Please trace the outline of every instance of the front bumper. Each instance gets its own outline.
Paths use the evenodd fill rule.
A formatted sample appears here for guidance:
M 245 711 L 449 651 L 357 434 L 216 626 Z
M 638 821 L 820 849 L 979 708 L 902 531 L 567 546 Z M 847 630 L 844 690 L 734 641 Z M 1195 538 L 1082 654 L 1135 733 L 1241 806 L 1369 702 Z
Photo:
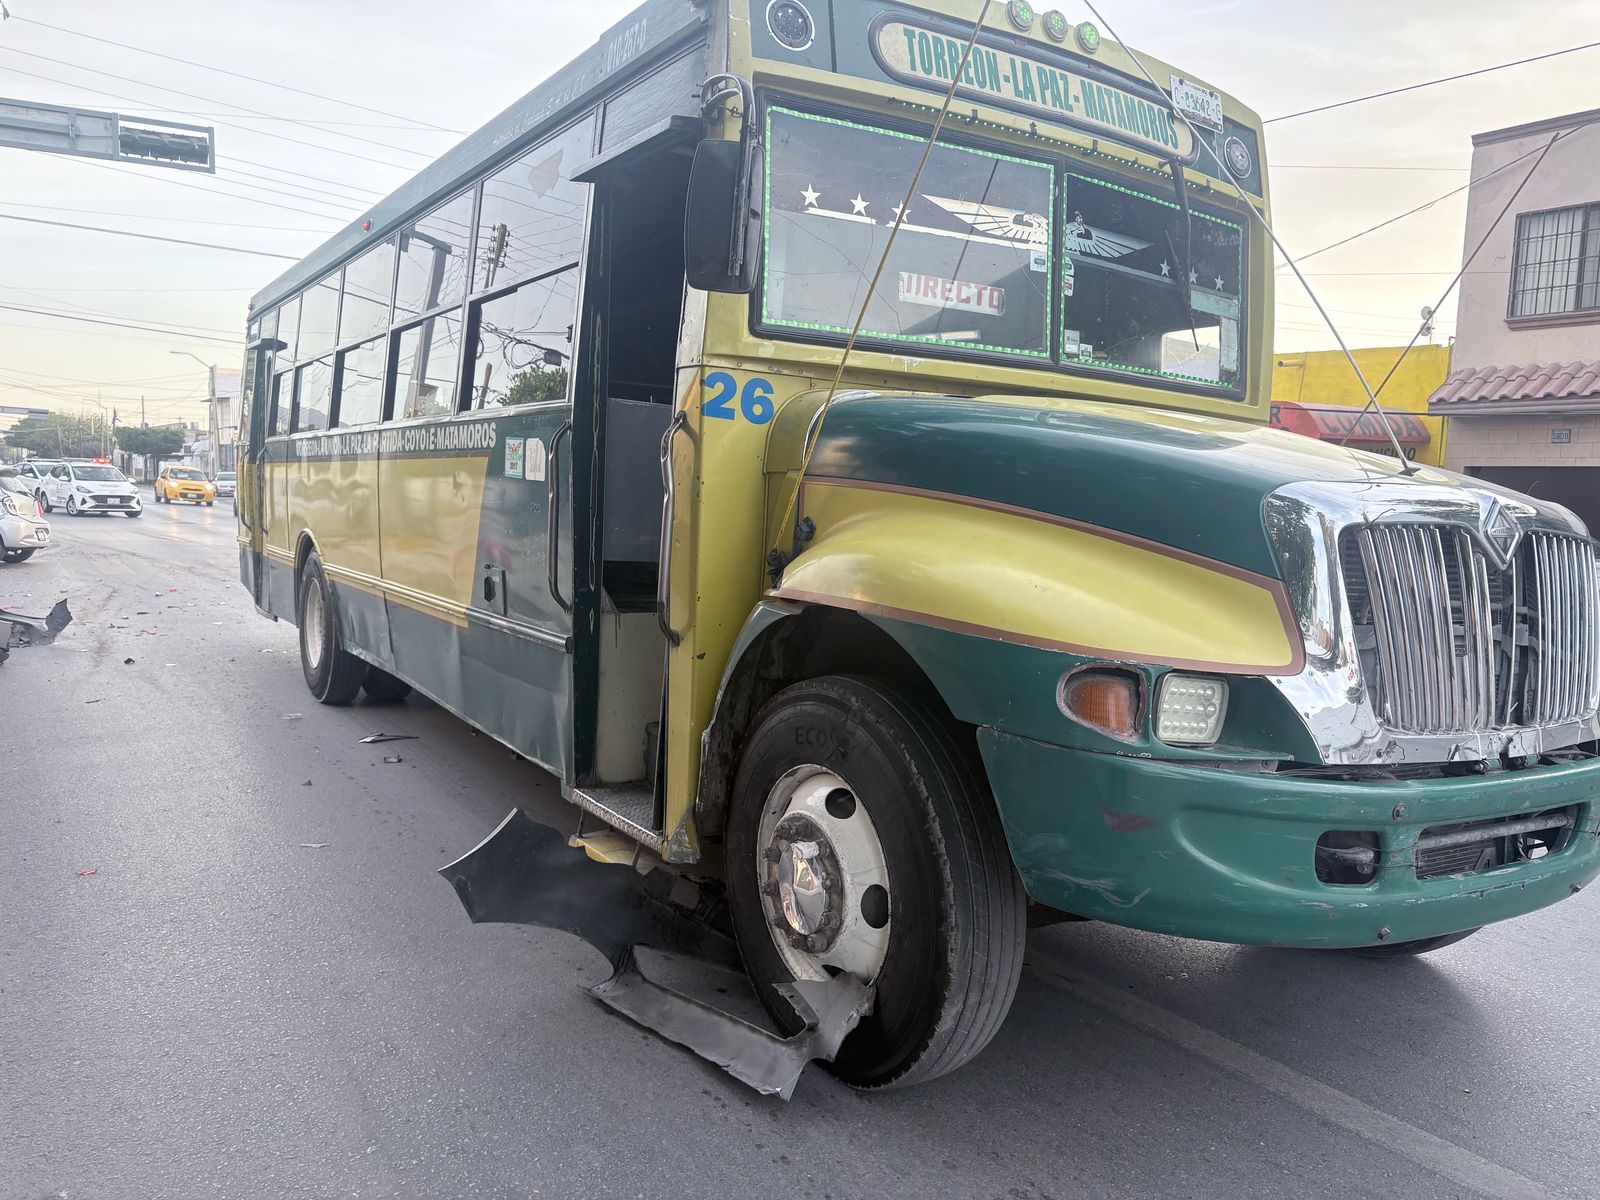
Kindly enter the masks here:
M 6 549 L 41 549 L 50 545 L 50 528 L 47 522 L 21 518 L 0 512 L 0 540 Z
M 1230 771 L 1066 749 L 986 728 L 979 731 L 980 746 L 1016 864 L 1032 899 L 1065 911 L 1156 932 L 1236 943 L 1328 948 L 1398 943 L 1463 930 L 1531 912 L 1567 897 L 1600 876 L 1600 759 L 1510 773 L 1402 782 L 1356 783 Z M 1563 848 L 1541 859 L 1462 875 L 1419 880 L 1409 852 L 1425 828 L 1547 811 L 1577 805 L 1577 821 Z M 1315 871 L 1315 848 L 1320 835 L 1333 830 L 1377 830 L 1383 862 L 1371 884 L 1323 884 Z
M 214 500 L 215 496 L 198 490 L 182 489 L 168 492 L 169 499 L 176 501 L 183 501 L 199 503 Z
M 137 510 L 142 506 L 138 495 L 116 496 L 85 494 L 74 494 L 77 508 L 83 512 L 123 512 Z

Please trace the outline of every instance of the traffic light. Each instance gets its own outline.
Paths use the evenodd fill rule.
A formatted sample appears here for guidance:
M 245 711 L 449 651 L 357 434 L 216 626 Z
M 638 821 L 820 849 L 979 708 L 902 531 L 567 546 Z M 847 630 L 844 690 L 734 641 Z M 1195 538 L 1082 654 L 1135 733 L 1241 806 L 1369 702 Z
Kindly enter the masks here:
M 211 127 L 76 108 L 0 98 L 0 146 L 116 161 L 137 162 L 183 170 L 215 172 L 215 133 Z

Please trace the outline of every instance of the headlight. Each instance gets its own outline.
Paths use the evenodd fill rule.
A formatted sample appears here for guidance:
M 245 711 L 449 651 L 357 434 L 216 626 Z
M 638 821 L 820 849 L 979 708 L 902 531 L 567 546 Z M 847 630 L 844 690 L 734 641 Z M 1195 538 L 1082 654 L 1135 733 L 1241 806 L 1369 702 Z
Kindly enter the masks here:
M 1161 679 L 1155 711 L 1155 733 L 1158 740 L 1177 745 L 1211 745 L 1219 739 L 1226 713 L 1229 687 L 1224 680 L 1171 672 Z
M 92 490 L 89 486 L 80 483 L 75 485 L 75 491 L 81 494 L 90 494 Z

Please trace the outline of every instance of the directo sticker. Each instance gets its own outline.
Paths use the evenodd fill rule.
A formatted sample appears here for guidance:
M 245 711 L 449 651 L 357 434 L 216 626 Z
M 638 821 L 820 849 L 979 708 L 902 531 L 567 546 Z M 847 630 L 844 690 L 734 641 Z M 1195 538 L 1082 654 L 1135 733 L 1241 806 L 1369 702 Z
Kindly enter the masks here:
M 902 302 L 1003 317 L 1005 310 L 1005 290 L 999 287 L 910 272 L 899 272 L 899 298 Z

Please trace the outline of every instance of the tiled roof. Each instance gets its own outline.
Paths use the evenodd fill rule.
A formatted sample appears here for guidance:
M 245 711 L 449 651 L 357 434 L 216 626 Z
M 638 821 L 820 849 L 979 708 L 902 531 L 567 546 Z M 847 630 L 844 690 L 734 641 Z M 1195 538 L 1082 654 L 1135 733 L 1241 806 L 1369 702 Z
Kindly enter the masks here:
M 1600 403 L 1600 361 L 1493 366 L 1455 370 L 1429 399 L 1429 411 L 1444 412 L 1482 407 L 1530 408 L 1541 402 L 1563 402 L 1559 407 L 1572 407 L 1585 401 Z

